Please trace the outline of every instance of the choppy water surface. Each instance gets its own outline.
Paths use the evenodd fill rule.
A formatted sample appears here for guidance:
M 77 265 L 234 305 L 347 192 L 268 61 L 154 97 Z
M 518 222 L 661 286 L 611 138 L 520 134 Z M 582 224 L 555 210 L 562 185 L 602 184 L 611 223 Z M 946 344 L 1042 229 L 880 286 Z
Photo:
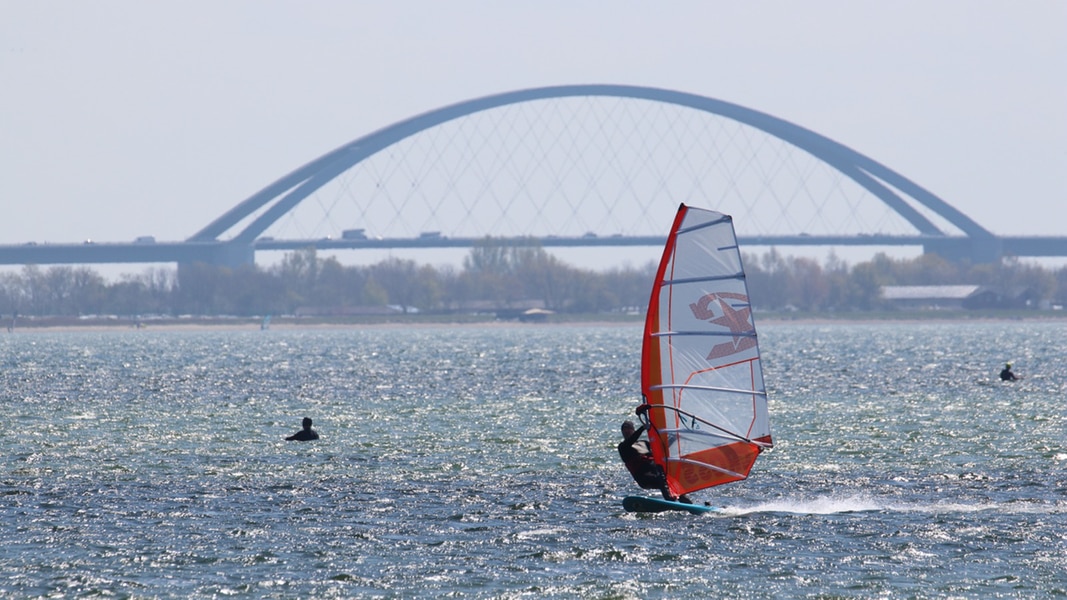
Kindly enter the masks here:
M 1067 350 L 1064 323 L 794 325 L 760 324 L 776 448 L 758 461 L 751 479 L 697 495 L 728 508 L 715 515 L 664 514 L 637 516 L 621 511 L 621 496 L 639 492 L 617 459 L 618 425 L 638 403 L 638 327 L 533 327 L 224 332 L 17 333 L 0 337 L 0 395 L 7 427 L 0 431 L 0 596 L 237 597 L 705 598 L 710 597 L 1062 597 L 1067 594 Z M 281 441 L 310 415 L 323 439 L 312 444 Z M 994 381 L 1001 362 L 1010 358 L 1026 378 L 1012 385 Z

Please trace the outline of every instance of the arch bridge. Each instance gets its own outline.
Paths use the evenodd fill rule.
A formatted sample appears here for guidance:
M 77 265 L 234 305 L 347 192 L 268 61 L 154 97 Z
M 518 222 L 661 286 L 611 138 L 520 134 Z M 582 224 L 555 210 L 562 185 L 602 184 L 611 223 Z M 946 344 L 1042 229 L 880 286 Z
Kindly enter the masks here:
M 414 136 L 466 116 L 508 106 L 550 99 L 597 97 L 640 100 L 686 108 L 728 119 L 760 131 L 810 155 L 854 183 L 908 224 L 913 231 L 905 234 L 806 234 L 802 232 L 748 235 L 739 231 L 742 246 L 918 246 L 951 259 L 990 263 L 1006 256 L 1067 256 L 1067 237 L 998 237 L 922 186 L 868 157 L 811 130 L 770 115 L 721 100 L 678 91 L 626 85 L 567 85 L 513 91 L 456 103 L 403 120 L 352 141 L 292 171 L 231 208 L 183 242 L 159 242 L 146 237 L 127 243 L 0 245 L 0 264 L 117 263 L 201 262 L 230 266 L 253 264 L 256 250 L 407 248 L 473 247 L 482 237 L 478 235 L 453 236 L 430 233 L 415 236 L 372 238 L 356 230 L 339 238 L 279 239 L 264 237 L 265 232 L 304 201 L 352 167 Z M 542 246 L 659 246 L 664 238 L 654 235 L 587 235 L 498 237 L 503 243 L 529 244 L 533 238 Z M 960 232 L 947 232 L 930 218 L 934 215 Z

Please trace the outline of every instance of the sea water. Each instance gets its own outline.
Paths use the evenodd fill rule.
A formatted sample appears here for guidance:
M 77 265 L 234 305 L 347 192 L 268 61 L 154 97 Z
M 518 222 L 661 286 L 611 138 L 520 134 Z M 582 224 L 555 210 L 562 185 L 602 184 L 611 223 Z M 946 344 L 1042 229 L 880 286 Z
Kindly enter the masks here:
M 761 457 L 748 480 L 694 494 L 726 509 L 719 514 L 628 514 L 620 506 L 624 495 L 641 494 L 617 458 L 618 426 L 639 400 L 640 326 L 533 326 L 341 329 L 337 330 L 19 332 L 0 336 L 0 395 L 5 423 L 0 433 L 0 597 L 714 598 L 988 598 L 1064 597 L 1067 591 L 1067 323 L 959 323 L 944 324 L 760 324 L 775 448 Z M 314 443 L 284 442 L 307 415 L 322 438 Z M 1000 383 L 997 372 L 1010 359 L 1023 380 Z

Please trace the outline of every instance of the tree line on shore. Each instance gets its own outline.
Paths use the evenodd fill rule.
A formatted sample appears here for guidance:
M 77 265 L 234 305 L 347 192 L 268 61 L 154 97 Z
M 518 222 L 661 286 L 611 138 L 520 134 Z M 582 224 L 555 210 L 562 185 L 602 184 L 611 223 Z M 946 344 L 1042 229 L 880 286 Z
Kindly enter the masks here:
M 183 265 L 176 269 L 154 268 L 110 282 L 89 267 L 27 265 L 17 272 L 0 274 L 0 314 L 32 316 L 137 315 L 261 316 L 298 314 L 302 311 L 335 314 L 390 306 L 396 310 L 441 313 L 514 308 L 534 304 L 557 312 L 598 313 L 644 310 L 657 265 L 629 266 L 600 271 L 574 268 L 537 246 L 505 246 L 487 238 L 465 257 L 462 267 L 421 265 L 411 260 L 391 258 L 369 266 L 344 266 L 335 258 L 320 258 L 313 248 L 286 254 L 279 264 L 266 268 L 251 266 L 229 268 L 200 264 Z M 881 292 L 886 285 L 942 285 L 969 284 L 1029 290 L 1030 296 L 1046 304 L 1062 304 L 1067 298 L 1067 268 L 1051 269 L 1013 259 L 987 264 L 959 264 L 928 253 L 912 259 L 895 259 L 883 254 L 851 266 L 831 254 L 823 263 L 811 258 L 785 256 L 773 249 L 762 255 L 743 254 L 752 303 L 757 310 L 792 309 L 809 312 L 884 310 L 887 306 Z

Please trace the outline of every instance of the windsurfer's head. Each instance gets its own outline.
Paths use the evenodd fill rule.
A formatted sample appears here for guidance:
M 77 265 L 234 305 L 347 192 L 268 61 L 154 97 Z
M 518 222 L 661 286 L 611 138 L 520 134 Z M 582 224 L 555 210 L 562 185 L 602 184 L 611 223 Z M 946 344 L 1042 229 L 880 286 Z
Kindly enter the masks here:
M 312 427 L 312 419 L 308 417 L 304 417 L 302 421 L 302 426 L 306 429 L 308 429 Z
M 1005 368 L 1010 369 L 1012 368 L 1012 364 L 1010 363 L 1006 363 L 1005 366 Z
M 624 437 L 627 437 L 635 431 L 635 427 L 632 421 L 627 420 L 622 423 L 621 427 L 621 431 Z

